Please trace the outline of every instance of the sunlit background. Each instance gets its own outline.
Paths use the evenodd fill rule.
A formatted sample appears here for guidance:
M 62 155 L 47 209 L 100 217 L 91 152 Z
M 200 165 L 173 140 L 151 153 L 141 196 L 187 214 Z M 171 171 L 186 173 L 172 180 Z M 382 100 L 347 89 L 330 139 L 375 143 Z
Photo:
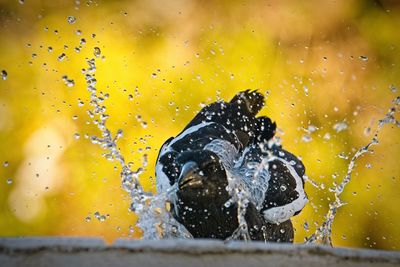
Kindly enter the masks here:
M 110 242 L 121 237 L 139 238 L 141 233 L 135 226 L 136 218 L 129 210 L 129 196 L 121 188 L 118 165 L 102 157 L 103 150 L 90 142 L 90 136 L 100 134 L 87 113 L 90 108 L 82 68 L 87 68 L 86 59 L 94 57 L 94 47 L 100 48 L 96 76 L 99 90 L 110 95 L 105 104 L 110 118 L 107 125 L 115 132 L 120 128 L 125 132 L 119 143 L 122 153 L 135 169 L 142 166 L 147 154 L 148 162 L 141 180 L 146 189 L 155 192 L 154 165 L 159 148 L 166 139 L 178 133 L 203 105 L 221 98 L 227 100 L 240 90 L 252 88 L 268 95 L 267 105 L 261 112 L 277 122 L 284 147 L 302 158 L 309 177 L 319 184 L 321 189 L 305 184 L 311 203 L 294 219 L 296 242 L 303 242 L 323 220 L 333 196 L 329 188 L 343 179 L 349 160 L 356 150 L 369 142 L 378 122 L 392 105 L 392 100 L 399 94 L 400 78 L 400 6 L 396 0 L 258 1 L 102 1 L 0 0 L 0 132 L 0 236 L 99 236 Z M 346 205 L 339 210 L 333 229 L 334 246 L 362 247 L 400 250 L 400 163 L 400 129 L 388 124 L 379 135 L 380 144 L 358 161 L 352 179 L 343 196 Z

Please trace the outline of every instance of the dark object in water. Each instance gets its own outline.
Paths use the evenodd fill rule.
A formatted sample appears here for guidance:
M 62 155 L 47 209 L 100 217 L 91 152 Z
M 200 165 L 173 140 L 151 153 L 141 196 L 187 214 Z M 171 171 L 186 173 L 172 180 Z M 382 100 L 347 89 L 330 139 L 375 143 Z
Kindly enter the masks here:
M 237 203 L 226 205 L 232 197 L 227 190 L 229 185 L 228 177 L 232 174 L 239 179 L 249 193 L 249 200 L 245 214 L 249 235 L 252 240 L 283 242 L 293 242 L 293 228 L 290 218 L 300 212 L 307 201 L 302 177 L 305 171 L 304 167 L 299 159 L 276 144 L 268 145 L 275 133 L 276 125 L 267 116 L 255 117 L 264 105 L 264 97 L 259 92 L 247 90 L 239 93 L 229 102 L 215 102 L 203 108 L 178 136 L 166 140 L 161 149 L 156 163 L 157 186 L 158 193 L 163 192 L 177 183 L 176 197 L 171 209 L 174 217 L 196 238 L 208 238 L 227 239 L 239 228 Z M 254 169 L 255 165 L 263 169 Z

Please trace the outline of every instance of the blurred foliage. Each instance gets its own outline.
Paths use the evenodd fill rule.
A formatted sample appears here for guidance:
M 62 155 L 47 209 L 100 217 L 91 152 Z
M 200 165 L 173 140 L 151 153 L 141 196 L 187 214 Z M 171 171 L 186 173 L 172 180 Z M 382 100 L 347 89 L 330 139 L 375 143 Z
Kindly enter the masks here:
M 306 183 L 310 204 L 294 220 L 296 228 L 296 242 L 302 242 L 323 219 L 333 195 L 328 188 L 343 178 L 350 158 L 356 149 L 368 143 L 372 136 L 366 129 L 371 126 L 373 132 L 379 119 L 383 117 L 398 92 L 396 88 L 400 85 L 400 36 L 397 32 L 400 25 L 400 6 L 397 1 L 358 1 L 354 0 L 326 1 L 115 1 L 78 1 L 0 0 L 0 70 L 6 71 L 8 77 L 0 83 L 0 236 L 103 236 L 108 242 L 120 237 L 140 237 L 140 231 L 134 227 L 136 218 L 129 210 L 129 198 L 120 185 L 118 166 L 102 157 L 103 152 L 87 138 L 99 133 L 87 113 L 89 96 L 81 69 L 86 67 L 86 58 L 93 57 L 93 47 L 99 47 L 104 58 L 97 60 L 98 89 L 111 95 L 105 103 L 110 118 L 108 125 L 114 132 L 121 128 L 125 133 L 119 144 L 125 157 L 137 168 L 142 165 L 143 155 L 147 154 L 149 163 L 141 179 L 147 190 L 155 190 L 154 165 L 159 148 L 165 139 L 178 133 L 202 106 L 220 98 L 229 99 L 239 90 L 253 88 L 269 95 L 263 112 L 277 122 L 284 147 L 302 158 L 310 178 L 323 185 L 324 189 L 317 189 Z M 400 209 L 395 207 L 400 200 L 399 130 L 387 125 L 379 136 L 381 143 L 359 161 L 343 198 L 347 205 L 340 209 L 334 224 L 333 245 L 400 250 Z M 332 126 L 344 121 L 349 127 L 337 133 Z M 65 75 L 74 81 L 74 86 L 68 87 L 63 79 Z M 63 61 L 57 58 L 65 52 Z

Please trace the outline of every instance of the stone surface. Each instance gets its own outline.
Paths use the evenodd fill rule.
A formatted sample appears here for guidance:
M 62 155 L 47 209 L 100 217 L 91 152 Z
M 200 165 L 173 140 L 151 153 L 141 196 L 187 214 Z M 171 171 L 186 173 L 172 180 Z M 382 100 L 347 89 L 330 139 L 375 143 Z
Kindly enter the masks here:
M 333 248 L 320 246 L 298 245 L 288 245 L 257 242 L 246 243 L 242 242 L 233 242 L 225 243 L 220 241 L 206 240 L 165 240 L 155 241 L 133 240 L 118 240 L 112 245 L 106 245 L 101 239 L 81 238 L 0 238 L 0 266 L 4 267 L 13 266 L 94 266 L 98 267 L 107 266 L 163 266 L 211 266 L 215 267 L 222 266 L 295 266 L 302 265 L 311 267 L 316 266 L 361 266 L 365 267 L 372 266 L 400 266 L 400 252 L 380 251 L 376 250 Z

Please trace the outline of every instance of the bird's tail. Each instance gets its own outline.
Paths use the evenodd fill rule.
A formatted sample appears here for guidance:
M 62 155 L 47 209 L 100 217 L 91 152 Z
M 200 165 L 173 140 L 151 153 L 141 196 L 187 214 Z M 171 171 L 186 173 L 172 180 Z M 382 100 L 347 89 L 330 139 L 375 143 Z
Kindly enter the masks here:
M 264 96 L 260 93 L 256 91 L 257 90 L 251 91 L 249 88 L 248 90 L 242 91 L 235 95 L 229 103 L 236 104 L 241 107 L 246 107 L 250 114 L 254 116 L 259 112 L 264 105 Z

